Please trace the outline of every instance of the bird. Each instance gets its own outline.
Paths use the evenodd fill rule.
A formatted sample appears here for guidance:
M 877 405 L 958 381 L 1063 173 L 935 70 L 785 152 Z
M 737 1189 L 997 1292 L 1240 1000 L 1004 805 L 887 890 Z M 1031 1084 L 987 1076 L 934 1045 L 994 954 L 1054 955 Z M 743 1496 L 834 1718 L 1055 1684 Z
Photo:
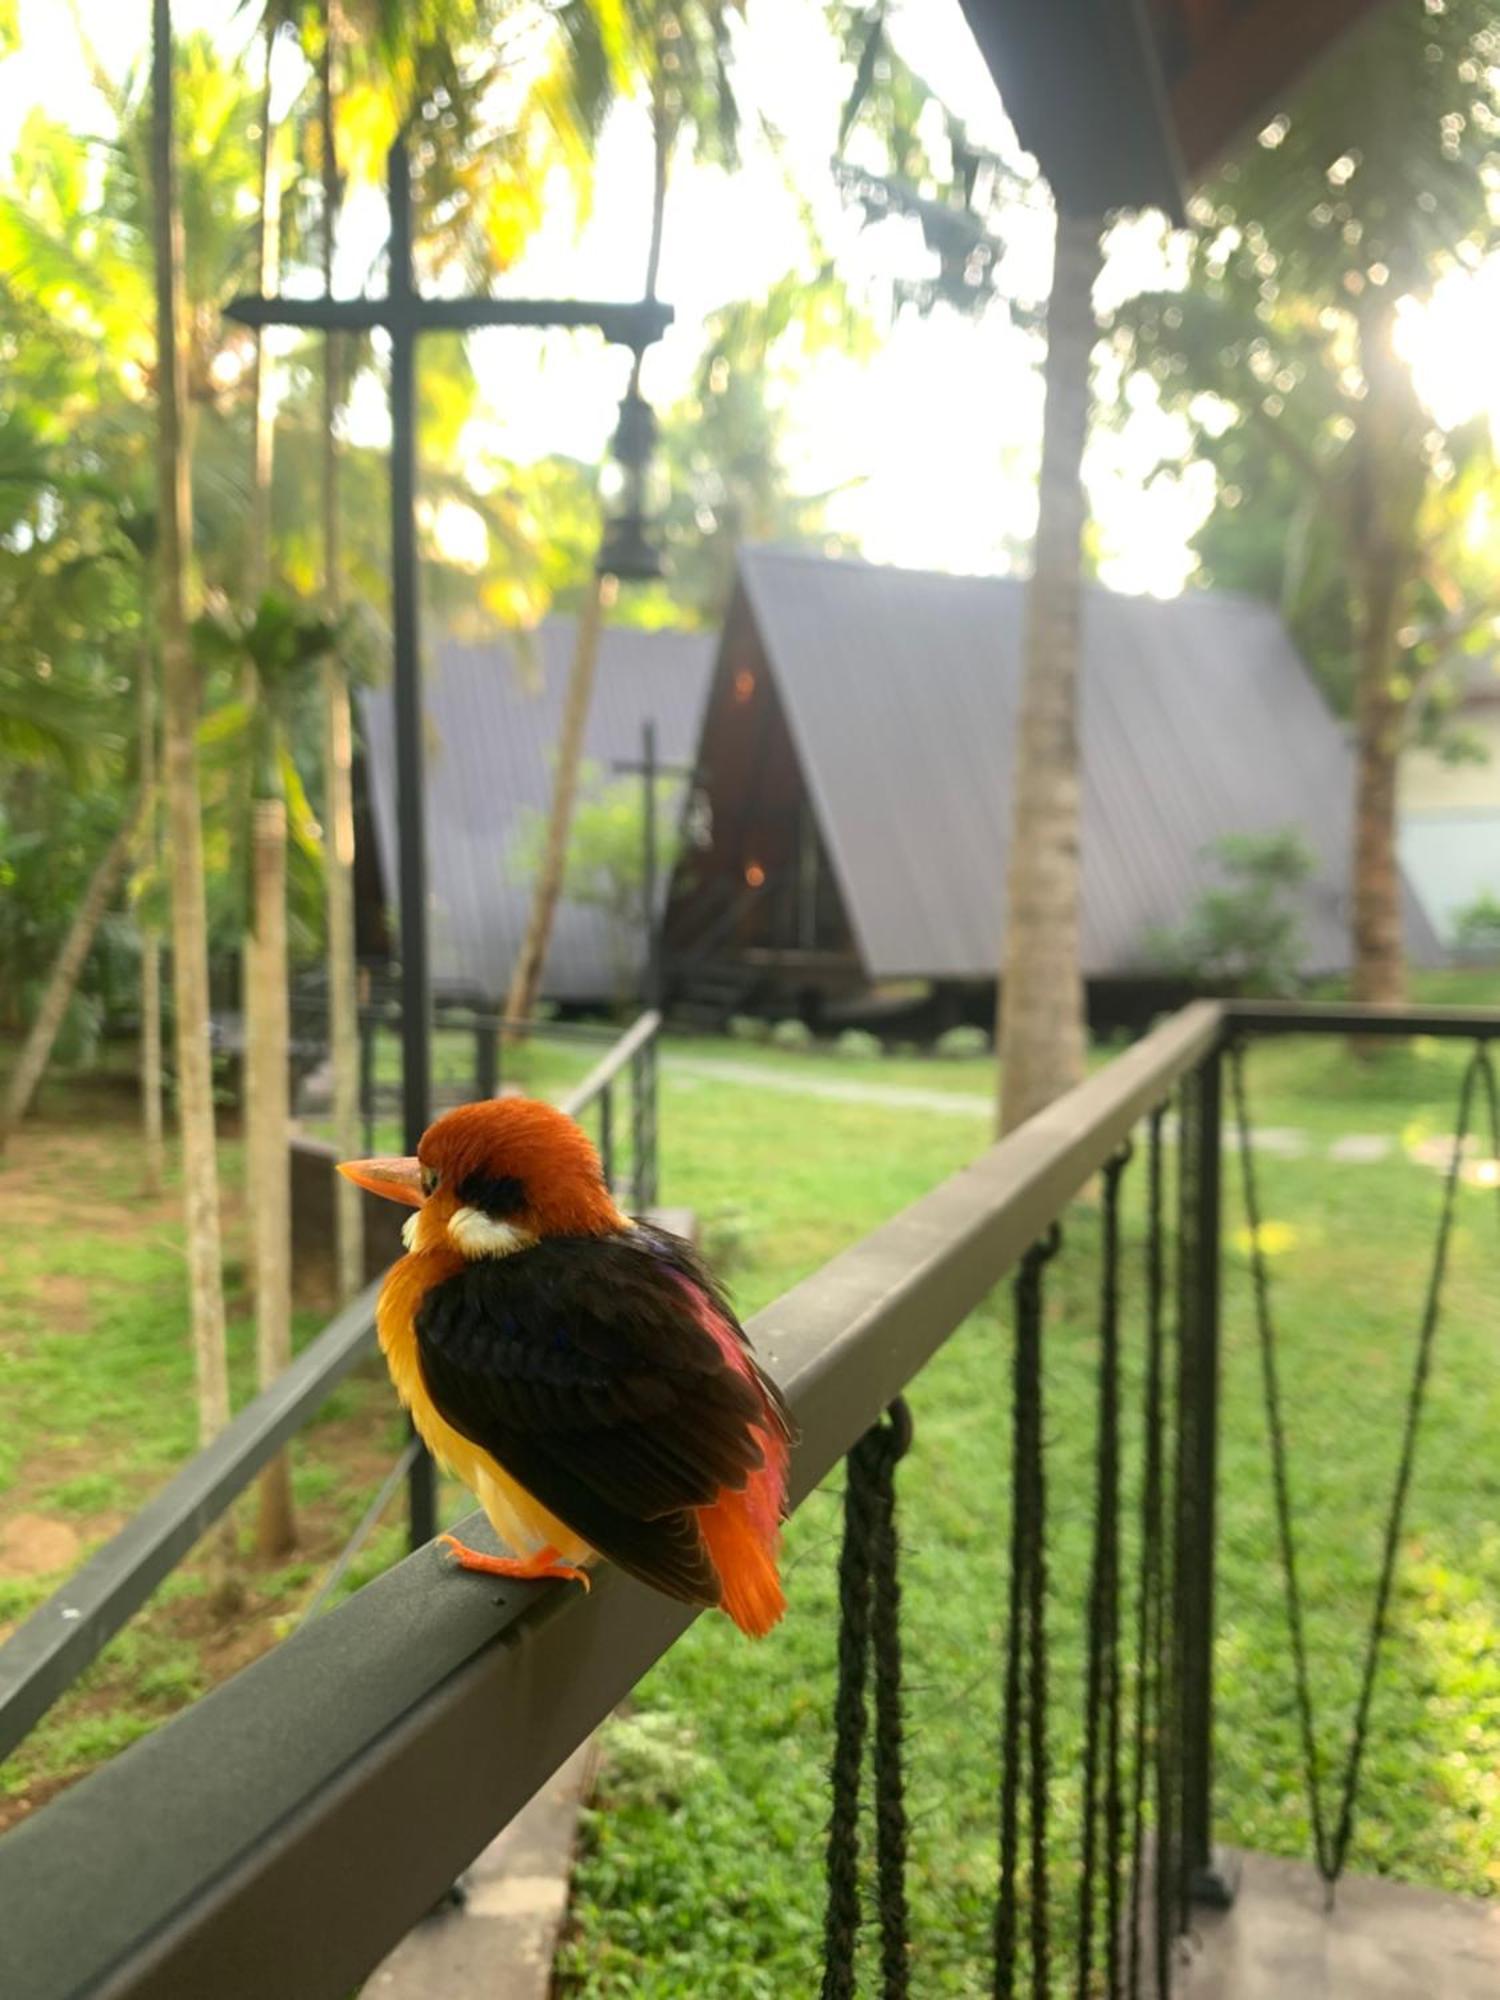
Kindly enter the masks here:
M 462 1568 L 514 1579 L 568 1578 L 589 1586 L 588 1566 L 602 1556 L 656 1590 L 690 1605 L 720 1608 L 749 1636 L 765 1636 L 786 1609 L 777 1560 L 793 1428 L 782 1393 L 758 1362 L 724 1291 L 687 1241 L 616 1206 L 591 1139 L 571 1117 L 541 1100 L 512 1096 L 463 1105 L 440 1116 L 423 1135 L 414 1158 L 373 1158 L 340 1163 L 339 1171 L 359 1187 L 414 1207 L 402 1230 L 407 1253 L 389 1269 L 378 1300 L 377 1333 L 394 1385 L 427 1449 L 472 1490 L 510 1556 L 496 1556 L 443 1536 Z

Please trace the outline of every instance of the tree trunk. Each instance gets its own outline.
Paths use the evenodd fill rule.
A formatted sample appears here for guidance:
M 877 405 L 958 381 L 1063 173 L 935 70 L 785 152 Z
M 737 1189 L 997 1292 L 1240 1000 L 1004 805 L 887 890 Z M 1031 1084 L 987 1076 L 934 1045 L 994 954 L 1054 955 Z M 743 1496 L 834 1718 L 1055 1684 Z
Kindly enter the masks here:
M 271 505 L 275 425 L 271 372 L 266 364 L 264 331 L 257 329 L 252 334 L 251 407 L 252 411 L 250 520 L 246 551 L 246 594 L 252 608 L 268 587 L 270 571 Z M 276 18 L 268 11 L 264 32 L 264 70 L 258 162 L 258 284 L 263 295 L 272 297 L 278 288 L 280 244 L 280 180 L 275 168 L 275 134 L 272 122 L 272 73 Z
M 189 470 L 183 426 L 186 408 L 185 345 L 181 336 L 182 226 L 176 187 L 173 127 L 173 62 L 169 0 L 153 0 L 153 216 L 158 348 L 158 627 L 161 648 L 165 779 L 168 810 L 177 1073 L 186 1209 L 186 1245 L 200 1443 L 207 1443 L 228 1423 L 229 1409 L 212 1084 L 206 919 L 197 752 L 198 690 L 189 643 L 186 596 L 191 527 Z
M 1407 997 L 1401 881 L 1397 849 L 1397 774 L 1409 695 L 1398 686 L 1399 634 L 1416 572 L 1419 521 L 1425 478 L 1422 443 L 1426 420 L 1408 367 L 1398 351 L 1395 303 L 1379 294 L 1359 314 L 1359 361 L 1366 389 L 1349 505 L 1348 536 L 1353 574 L 1357 655 L 1355 812 L 1353 869 L 1352 992 L 1356 1001 L 1400 1005 Z
M 252 864 L 254 917 L 247 974 L 249 1087 L 258 1105 L 251 1155 L 247 1162 L 247 1194 L 253 1227 L 258 1380 L 263 1389 L 275 1381 L 291 1363 L 291 1227 L 288 1149 L 289 1099 L 289 1020 L 286 906 L 287 813 L 284 799 L 261 797 L 253 803 Z M 276 1557 L 291 1548 L 296 1540 L 288 1454 L 281 1453 L 260 1476 L 257 1551 L 263 1557 Z
M 142 1125 L 142 1192 L 150 1198 L 160 1194 L 164 1183 L 163 1092 L 161 1021 L 161 940 L 155 921 L 139 925 L 140 957 L 140 1002 L 139 1073 Z M 139 780 L 145 812 L 143 847 L 149 872 L 153 879 L 161 856 L 157 833 L 157 762 L 154 669 L 149 643 L 142 647 L 139 665 Z
M 1397 778 L 1406 707 L 1395 687 L 1403 575 L 1397 561 L 1376 559 L 1367 566 L 1360 595 L 1353 878 L 1353 997 L 1355 1001 L 1399 1005 L 1407 998 L 1401 882 L 1397 848 Z
M 1085 503 L 1080 471 L 1090 403 L 1089 364 L 1096 333 L 1091 294 L 1100 266 L 1099 221 L 1059 214 L 1048 322 L 1043 441 L 1033 573 L 1026 594 L 1021 702 L 1014 755 L 1013 808 L 997 1033 L 1000 1055 L 999 1124 L 1007 1133 L 1079 1081 L 1085 1070 L 1085 1010 L 1080 931 L 1080 790 L 1077 745 L 1077 682 L 1080 646 L 1080 566 Z
M 596 569 L 580 619 L 565 701 L 543 859 L 534 889 L 526 934 L 513 973 L 504 1009 L 507 1020 L 525 1021 L 534 1013 L 564 877 L 585 732 L 599 650 L 606 598 L 606 581 Z M 655 299 L 661 259 L 670 158 L 677 118 L 667 107 L 664 68 L 657 62 L 652 84 L 653 162 L 652 214 L 643 297 Z M 626 394 L 639 393 L 643 355 L 636 353 Z
M 360 1067 L 354 886 L 354 822 L 352 776 L 352 713 L 347 678 L 340 659 L 331 656 L 324 664 L 324 836 L 328 937 L 328 997 L 334 1143 L 346 1159 L 363 1151 L 360 1111 Z M 337 619 L 342 603 L 338 475 L 339 337 L 330 331 L 324 342 L 322 507 L 323 511 L 323 596 L 328 617 Z M 336 226 L 340 203 L 334 115 L 334 50 L 338 12 L 332 0 L 324 0 L 324 38 L 319 62 L 323 200 L 322 263 L 324 295 L 332 297 Z M 361 1289 L 364 1278 L 363 1207 L 360 1191 L 339 1175 L 336 1187 L 336 1271 L 340 1303 L 347 1303 Z
M 557 905 L 561 897 L 584 738 L 602 633 L 605 578 L 595 573 L 580 617 L 563 712 L 544 851 L 534 890 L 526 934 L 515 966 L 504 1010 L 508 1021 L 529 1020 L 536 1005 Z
M 251 806 L 250 925 L 243 942 L 246 1081 L 247 1203 L 251 1220 L 258 1387 L 268 1390 L 291 1362 L 289 1009 L 286 907 L 287 814 L 283 797 L 254 795 Z M 254 344 L 250 534 L 247 552 L 247 597 L 252 608 L 270 586 L 271 571 L 272 487 L 275 419 L 264 334 L 257 331 Z M 269 11 L 264 26 L 264 71 L 259 159 L 258 281 L 263 295 L 274 295 L 279 280 L 280 192 L 272 117 L 272 75 L 276 22 Z M 262 1559 L 284 1555 L 296 1543 L 289 1454 L 283 1452 L 260 1473 L 256 1547 Z M 250 677 L 252 700 L 263 708 L 269 694 Z M 270 719 L 262 715 L 251 726 L 270 735 Z
M 73 918 L 54 963 L 38 1009 L 10 1077 L 0 1115 L 0 1152 L 14 1128 L 24 1119 L 43 1074 L 102 917 L 124 873 L 146 804 L 141 798 L 117 833 L 97 866 Z

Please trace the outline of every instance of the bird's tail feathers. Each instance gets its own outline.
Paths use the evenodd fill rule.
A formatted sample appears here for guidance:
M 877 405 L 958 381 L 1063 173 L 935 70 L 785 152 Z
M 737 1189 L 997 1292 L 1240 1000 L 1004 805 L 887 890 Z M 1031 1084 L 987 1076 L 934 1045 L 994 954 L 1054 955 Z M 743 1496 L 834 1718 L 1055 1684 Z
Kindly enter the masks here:
M 749 1637 L 764 1637 L 782 1617 L 787 1605 L 777 1572 L 775 1531 L 765 1534 L 765 1498 L 753 1490 L 770 1476 L 765 1469 L 755 1474 L 744 1492 L 725 1491 L 712 1506 L 699 1511 L 699 1522 L 705 1543 L 722 1585 L 722 1608 Z

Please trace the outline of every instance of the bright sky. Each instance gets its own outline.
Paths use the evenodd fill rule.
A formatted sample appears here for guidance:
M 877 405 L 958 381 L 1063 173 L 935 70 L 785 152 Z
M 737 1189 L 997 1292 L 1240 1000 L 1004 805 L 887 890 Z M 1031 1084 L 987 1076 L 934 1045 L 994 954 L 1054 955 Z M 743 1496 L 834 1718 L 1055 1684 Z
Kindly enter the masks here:
M 977 572 L 1012 565 L 1033 528 L 1041 410 L 1036 344 L 1011 328 L 998 308 L 976 323 L 945 310 L 891 319 L 891 280 L 926 276 L 930 264 L 915 225 L 892 223 L 864 232 L 837 196 L 828 172 L 845 85 L 816 0 L 750 0 L 737 77 L 751 138 L 736 176 L 682 164 L 671 185 L 660 291 L 677 309 L 677 325 L 649 358 L 645 389 L 661 405 L 682 389 L 700 350 L 702 319 L 720 304 L 762 292 L 797 260 L 803 241 L 796 197 L 807 199 L 841 272 L 869 301 L 884 341 L 866 366 L 833 355 L 817 361 L 788 400 L 790 467 L 799 490 L 830 493 L 829 526 L 855 536 L 872 560 Z M 476 362 L 493 417 L 485 442 L 519 460 L 559 451 L 597 459 L 610 435 L 627 362 L 589 337 L 502 333 L 484 336 Z M 1180 445 L 1175 425 L 1147 402 L 1122 431 L 1098 430 L 1086 466 L 1106 581 L 1121 589 L 1175 593 L 1191 572 L 1186 541 L 1212 501 L 1211 475 L 1144 483 L 1149 468 Z M 650 154 L 645 114 L 627 107 L 603 139 L 594 216 L 580 238 L 563 204 L 505 286 L 519 293 L 631 298 L 639 294 L 649 216 Z M 1453 279 L 1410 333 L 1422 392 L 1445 424 L 1488 406 L 1500 424 L 1500 265 Z M 21 0 L 22 52 L 0 67 L 0 147 L 7 151 L 32 104 L 83 129 L 95 129 L 103 109 L 88 84 L 71 9 L 55 0 Z M 898 45 L 985 145 L 1012 148 L 1002 110 L 954 0 L 903 0 L 895 22 Z M 116 74 L 144 57 L 148 8 L 77 0 L 102 63 Z M 1043 208 L 1018 218 L 1007 271 L 1020 292 L 1045 297 L 1051 228 Z M 1148 221 L 1117 232 L 1102 287 L 1118 296 L 1160 269 L 1157 233 Z M 236 48 L 247 32 L 234 0 L 175 0 L 179 33 L 205 26 Z M 783 135 L 780 159 L 758 138 L 756 113 Z M 368 236 L 378 219 L 352 215 L 349 236 Z

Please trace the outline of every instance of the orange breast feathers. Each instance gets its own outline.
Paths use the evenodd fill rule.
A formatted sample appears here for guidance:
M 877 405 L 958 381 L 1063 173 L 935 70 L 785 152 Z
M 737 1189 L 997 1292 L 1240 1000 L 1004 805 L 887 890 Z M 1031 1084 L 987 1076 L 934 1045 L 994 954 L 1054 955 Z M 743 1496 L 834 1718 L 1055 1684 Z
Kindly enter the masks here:
M 737 1330 L 728 1324 L 700 1288 L 687 1278 L 680 1279 L 698 1323 L 711 1336 L 727 1364 L 754 1386 L 760 1395 L 767 1420 L 751 1429 L 764 1461 L 741 1490 L 723 1489 L 712 1506 L 697 1511 L 698 1524 L 722 1587 L 722 1608 L 749 1636 L 765 1636 L 787 1608 L 777 1569 L 781 1521 L 787 1510 L 788 1441 L 786 1427 L 767 1401 L 761 1379 Z

